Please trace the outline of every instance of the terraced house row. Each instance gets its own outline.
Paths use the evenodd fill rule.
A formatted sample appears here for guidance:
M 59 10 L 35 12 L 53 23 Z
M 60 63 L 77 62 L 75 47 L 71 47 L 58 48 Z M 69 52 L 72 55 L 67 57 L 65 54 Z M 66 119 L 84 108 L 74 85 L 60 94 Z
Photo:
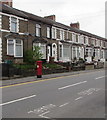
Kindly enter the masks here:
M 65 25 L 61 23 L 56 22 L 55 17 L 55 15 L 40 17 L 30 13 L 16 9 L 12 7 L 12 1 L 10 4 L 9 2 L 5 3 L 1 2 L 0 5 L 1 10 L 0 13 L 0 34 L 1 32 L 0 41 L 0 62 L 5 62 L 5 60 L 11 60 L 15 63 L 23 63 L 23 61 L 24 55 L 26 50 L 33 49 L 33 46 L 40 46 L 41 50 L 43 54 L 43 59 L 47 61 L 48 62 L 50 57 L 54 57 L 54 60 L 58 62 L 58 61 L 63 62 L 71 62 L 75 59 L 77 59 L 81 58 L 87 61 L 88 62 L 92 62 L 93 58 L 96 62 L 97 61 L 99 60 L 104 62 L 105 60 L 105 56 L 107 48 L 107 39 L 101 37 L 87 32 L 85 31 L 80 30 L 79 25 L 79 23 L 71 23 L 70 26 Z

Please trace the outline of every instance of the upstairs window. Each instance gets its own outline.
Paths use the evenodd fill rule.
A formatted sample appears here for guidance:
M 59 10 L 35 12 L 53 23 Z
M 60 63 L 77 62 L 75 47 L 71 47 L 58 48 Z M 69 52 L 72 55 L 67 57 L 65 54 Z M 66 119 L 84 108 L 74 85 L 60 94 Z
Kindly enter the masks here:
M 73 42 L 76 42 L 76 34 L 74 33 L 73 32 L 72 37 Z
M 39 37 L 41 36 L 41 26 L 38 24 L 36 24 L 36 36 Z
M 86 44 L 86 37 L 84 35 L 84 44 Z
M 76 42 L 78 42 L 78 34 L 76 34 Z
M 18 32 L 18 22 L 17 18 L 13 17 L 11 17 L 11 27 L 10 25 L 11 32 Z
M 53 26 L 52 31 L 52 38 L 55 39 L 56 39 L 56 30 Z
M 50 38 L 50 27 L 47 27 L 47 38 Z
M 64 31 L 62 30 L 60 30 L 60 39 L 63 40 L 64 40 Z

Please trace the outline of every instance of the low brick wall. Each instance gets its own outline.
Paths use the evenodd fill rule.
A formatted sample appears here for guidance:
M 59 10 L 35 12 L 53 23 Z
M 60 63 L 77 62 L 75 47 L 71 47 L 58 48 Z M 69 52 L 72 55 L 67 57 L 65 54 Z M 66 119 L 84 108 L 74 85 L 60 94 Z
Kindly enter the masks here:
M 65 69 L 49 69 L 47 70 L 43 70 L 43 75 L 50 74 L 58 73 L 69 72 L 69 70 Z
M 92 63 L 88 64 L 85 64 L 85 70 L 93 70 L 94 68 L 94 64 Z
M 11 65 L 7 64 L 2 64 L 2 69 L 3 67 L 2 72 L 2 77 L 13 78 L 22 77 L 35 76 L 36 74 L 36 70 L 34 69 L 27 69 L 27 70 L 16 68 Z M 42 73 L 43 75 L 50 74 L 59 73 L 68 72 L 70 71 L 64 68 L 62 69 L 43 69 Z
M 95 67 L 95 69 L 99 69 L 104 68 L 104 63 L 102 62 L 98 62 L 98 63 Z

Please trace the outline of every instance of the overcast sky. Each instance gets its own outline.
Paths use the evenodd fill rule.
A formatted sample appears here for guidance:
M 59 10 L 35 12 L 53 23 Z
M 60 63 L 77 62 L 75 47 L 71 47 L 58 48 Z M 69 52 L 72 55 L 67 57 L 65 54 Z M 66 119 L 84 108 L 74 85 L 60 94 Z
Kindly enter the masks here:
M 56 21 L 67 25 L 70 25 L 71 22 L 77 22 L 77 20 L 80 24 L 80 29 L 97 35 L 103 37 L 105 37 L 105 4 L 106 0 L 13 0 L 13 7 L 32 13 L 39 16 L 45 16 L 55 14 L 56 16 Z

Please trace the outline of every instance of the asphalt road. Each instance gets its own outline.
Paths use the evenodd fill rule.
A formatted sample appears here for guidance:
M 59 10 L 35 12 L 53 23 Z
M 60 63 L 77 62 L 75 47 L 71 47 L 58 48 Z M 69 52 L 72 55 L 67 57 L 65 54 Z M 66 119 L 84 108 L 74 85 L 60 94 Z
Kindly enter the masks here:
M 39 81 L 22 84 L 8 86 L 1 88 L 0 89 L 2 89 L 2 102 L 0 105 L 1 108 L 2 106 L 2 117 L 5 118 L 45 118 L 49 119 L 64 118 L 105 118 L 105 78 L 106 78 L 104 69 L 99 71 L 95 71 L 87 73 L 83 73 L 76 75 L 72 75 L 54 78 L 47 79 Z

